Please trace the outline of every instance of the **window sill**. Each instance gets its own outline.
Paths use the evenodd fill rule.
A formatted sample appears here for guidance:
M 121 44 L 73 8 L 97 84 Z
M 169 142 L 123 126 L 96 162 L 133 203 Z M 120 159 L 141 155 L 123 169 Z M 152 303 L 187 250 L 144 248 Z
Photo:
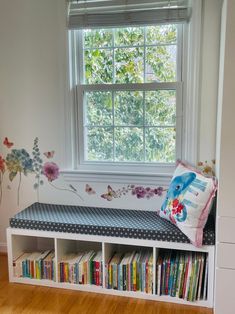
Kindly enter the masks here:
M 65 181 L 70 183 L 73 182 L 85 182 L 108 183 L 114 183 L 125 184 L 123 183 L 132 184 L 140 184 L 153 185 L 160 186 L 158 185 L 168 186 L 172 177 L 172 173 L 140 173 L 110 171 L 99 171 L 77 170 L 67 170 L 67 169 L 60 172 L 63 176 Z

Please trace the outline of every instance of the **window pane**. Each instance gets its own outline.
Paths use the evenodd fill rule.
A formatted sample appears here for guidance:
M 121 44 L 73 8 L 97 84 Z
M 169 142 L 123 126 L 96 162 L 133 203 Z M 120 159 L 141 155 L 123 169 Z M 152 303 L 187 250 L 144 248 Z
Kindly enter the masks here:
M 176 43 L 177 39 L 177 29 L 176 25 L 159 25 L 155 26 L 150 26 L 146 27 L 146 43 L 149 44 L 163 44 Z
M 131 46 L 142 45 L 144 42 L 144 28 L 138 27 L 130 27 L 126 28 L 120 28 L 116 29 L 115 34 L 115 46 Z
M 82 63 L 84 76 L 82 81 L 85 85 L 81 85 L 84 97 L 84 122 L 83 129 L 85 158 L 90 161 L 139 162 L 175 162 L 176 146 L 176 90 L 149 90 L 146 83 L 163 82 L 176 82 L 178 75 L 177 70 L 181 68 L 177 66 L 178 25 L 156 25 L 152 26 L 129 27 L 83 30 L 83 58 Z M 130 83 L 143 83 L 134 90 L 124 85 Z M 87 84 L 102 84 L 96 88 L 85 86 Z M 122 84 L 119 90 L 118 84 Z
M 173 90 L 160 90 L 158 91 L 147 91 L 145 94 L 145 124 L 148 125 L 162 126 L 167 125 L 175 125 L 176 121 L 176 92 Z
M 169 46 L 162 46 L 150 47 L 146 48 L 146 82 L 171 82 L 176 81 L 176 45 L 173 45 Z
M 143 82 L 143 70 L 144 66 L 143 59 L 144 52 L 143 48 L 119 48 L 115 49 L 115 68 L 116 72 L 115 75 L 115 79 L 116 83 L 139 83 Z
M 112 128 L 104 127 L 88 127 L 87 130 L 87 151 L 88 149 L 87 156 L 89 161 L 111 161 L 113 158 L 113 130 Z
M 97 49 L 93 50 L 86 50 L 85 52 L 85 56 L 84 60 L 85 64 L 85 81 L 87 84 L 108 83 L 112 83 L 113 71 L 113 69 L 112 50 L 108 49 Z
M 143 92 L 135 91 L 122 91 L 120 92 L 116 92 L 115 94 L 114 113 L 115 121 L 115 125 L 143 125 Z
M 125 127 L 121 128 L 116 127 L 114 132 L 115 136 L 115 161 L 143 161 L 144 156 L 143 153 L 143 129 L 141 128 L 129 128 Z
M 96 47 L 94 48 L 103 47 L 108 47 L 112 46 L 112 30 L 110 29 L 101 29 L 97 30 L 84 30 L 84 46 L 85 48 L 89 48 Z
M 94 125 L 98 126 L 107 125 L 111 125 L 112 123 L 112 93 L 110 92 L 87 92 L 86 95 L 85 99 L 86 101 L 85 105 L 86 111 L 86 116 L 85 123 L 89 125 Z
M 146 152 L 146 161 L 151 162 L 175 162 L 175 136 L 176 136 L 174 128 L 155 128 L 151 127 L 153 128 L 146 128 L 145 138 Z

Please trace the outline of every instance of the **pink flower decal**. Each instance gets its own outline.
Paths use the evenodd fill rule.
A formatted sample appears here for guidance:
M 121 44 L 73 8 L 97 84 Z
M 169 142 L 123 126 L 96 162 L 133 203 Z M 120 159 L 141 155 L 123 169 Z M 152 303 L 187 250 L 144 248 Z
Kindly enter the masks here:
M 51 182 L 58 178 L 59 174 L 59 168 L 57 164 L 53 162 L 47 162 L 43 165 L 42 172 L 47 178 L 49 182 Z

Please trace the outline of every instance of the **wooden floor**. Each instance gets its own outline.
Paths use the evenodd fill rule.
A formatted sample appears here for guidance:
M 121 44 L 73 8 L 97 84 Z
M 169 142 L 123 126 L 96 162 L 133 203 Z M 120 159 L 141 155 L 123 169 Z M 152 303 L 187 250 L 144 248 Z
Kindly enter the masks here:
M 213 314 L 212 310 L 202 308 L 158 302 L 120 297 L 67 290 L 18 284 L 13 284 L 8 282 L 7 262 L 7 257 L 3 255 L 0 255 L 0 313 L 3 314 L 19 313 L 30 314 L 53 314 L 115 314 L 199 314 Z

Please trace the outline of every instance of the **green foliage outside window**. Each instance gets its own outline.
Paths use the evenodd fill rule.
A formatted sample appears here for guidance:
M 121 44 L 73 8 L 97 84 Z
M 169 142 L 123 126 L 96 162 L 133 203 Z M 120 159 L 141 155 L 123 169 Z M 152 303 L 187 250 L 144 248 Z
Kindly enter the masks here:
M 176 90 L 160 90 L 148 91 L 144 87 L 142 91 L 94 91 L 85 93 L 85 137 L 87 146 L 86 159 L 91 161 L 146 162 L 175 162 L 176 124 Z M 157 26 L 133 27 L 110 29 L 88 30 L 83 31 L 84 57 L 84 84 L 118 84 L 164 82 L 176 82 L 177 46 L 177 28 L 174 24 Z

